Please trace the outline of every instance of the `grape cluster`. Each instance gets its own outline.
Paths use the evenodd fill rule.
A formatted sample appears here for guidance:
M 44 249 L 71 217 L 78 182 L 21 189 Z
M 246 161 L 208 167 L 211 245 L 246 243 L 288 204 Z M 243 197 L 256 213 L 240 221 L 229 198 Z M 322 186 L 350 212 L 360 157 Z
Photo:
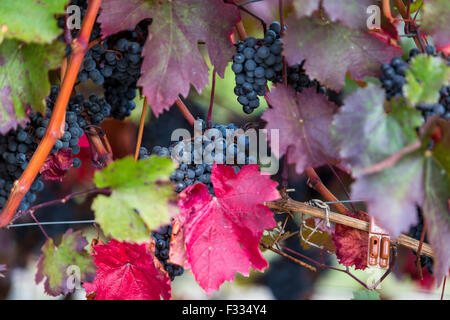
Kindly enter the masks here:
M 52 86 L 49 96 L 46 99 L 46 108 L 45 115 L 40 114 L 32 111 L 29 115 L 30 122 L 23 128 L 12 130 L 5 135 L 0 135 L 0 209 L 5 204 L 15 180 L 22 175 L 39 143 L 43 138 L 49 124 L 49 119 L 53 111 L 60 88 L 57 86 Z M 65 117 L 64 132 L 60 139 L 56 141 L 51 151 L 54 154 L 61 150 L 70 149 L 72 155 L 76 155 L 80 152 L 79 139 L 84 133 L 83 128 L 89 124 L 100 124 L 104 119 L 110 115 L 111 108 L 104 98 L 99 98 L 95 95 L 91 95 L 87 101 L 82 94 L 78 94 L 71 98 L 68 104 Z M 28 209 L 31 203 L 35 201 L 37 192 L 42 190 L 44 186 L 38 175 L 19 207 L 19 210 L 24 211 Z M 74 157 L 72 166 L 76 168 L 81 167 L 81 160 Z
M 63 149 L 70 149 L 73 155 L 80 153 L 80 148 L 78 145 L 79 139 L 84 133 L 83 127 L 87 126 L 87 122 L 83 116 L 83 111 L 84 97 L 78 93 L 75 97 L 71 98 L 66 110 L 65 123 L 65 130 L 63 136 L 55 142 L 54 146 L 51 152 L 55 153 Z M 47 127 L 49 123 L 49 119 L 53 110 L 59 91 L 59 86 L 52 86 L 50 95 L 46 98 L 47 107 L 45 119 L 41 114 L 32 113 L 30 116 L 30 126 L 35 129 L 34 134 L 37 143 L 43 138 Z M 75 160 L 75 164 L 79 164 L 79 160 Z
M 402 89 L 406 82 L 405 76 L 405 72 L 409 67 L 409 63 L 411 59 L 421 53 L 417 48 L 412 48 L 409 53 L 409 58 L 405 61 L 400 57 L 394 57 L 390 63 L 385 63 L 381 65 L 382 76 L 379 78 L 385 91 L 388 100 L 394 97 L 402 97 L 403 93 Z M 418 104 L 416 108 L 421 111 L 425 119 L 432 116 L 436 115 L 445 119 L 450 119 L 450 86 L 443 86 L 440 90 L 440 96 L 438 102 L 429 104 L 423 103 Z M 425 54 L 436 56 L 436 51 L 433 45 L 427 45 L 425 48 Z
M 252 37 L 247 37 L 244 41 L 240 41 L 235 44 L 237 51 L 233 58 L 233 62 L 232 69 L 236 76 L 235 78 L 236 84 L 234 91 L 238 97 L 237 100 L 243 107 L 244 112 L 248 114 L 252 113 L 260 104 L 258 96 L 264 96 L 266 92 L 267 80 L 272 81 L 277 78 L 277 74 L 283 70 L 282 46 L 280 38 L 281 26 L 278 22 L 273 22 L 270 26 L 263 39 L 256 39 Z
M 101 42 L 96 44 L 89 50 L 84 59 L 78 75 L 78 81 L 84 82 L 90 79 L 96 84 L 103 85 L 105 92 L 105 100 L 112 106 L 111 111 L 111 115 L 118 119 L 123 119 L 128 116 L 136 106 L 133 100 L 136 96 L 137 82 L 141 75 L 142 56 L 141 58 L 142 46 L 147 36 L 147 25 L 149 22 L 143 21 L 134 29 L 110 36 Z
M 37 146 L 35 138 L 29 134 L 27 129 L 18 128 L 20 129 L 10 131 L 7 135 L 0 135 L 0 211 L 4 207 L 14 183 L 14 181 L 18 179 L 26 168 L 33 152 Z M 44 186 L 38 176 L 33 183 L 19 206 L 19 210 L 24 211 L 28 209 L 31 203 L 33 203 L 36 199 L 36 193 L 42 190 Z
M 409 235 L 416 240 L 420 240 L 424 225 L 424 221 L 421 212 L 419 212 L 418 215 L 419 219 L 419 223 L 415 226 L 410 228 Z M 434 273 L 433 272 L 433 259 L 425 255 L 421 255 L 420 258 L 422 267 L 427 267 L 430 274 Z M 427 237 L 425 234 L 424 242 L 428 242 Z M 415 255 L 417 254 L 416 251 L 412 250 Z M 417 259 L 416 257 L 416 261 L 417 263 Z
M 162 226 L 159 230 L 152 232 L 152 237 L 155 241 L 155 255 L 162 264 L 164 268 L 168 273 L 172 282 L 176 276 L 182 275 L 184 271 L 184 268 L 178 265 L 168 263 L 169 256 L 170 242 L 171 235 L 172 231 L 172 225 Z
M 175 186 L 175 191 L 179 193 L 191 185 L 198 183 L 202 183 L 206 185 L 211 195 L 215 195 L 211 180 L 211 173 L 213 165 L 220 158 L 222 164 L 232 165 L 236 173 L 239 172 L 242 165 L 253 164 L 257 162 L 255 157 L 249 154 L 249 137 L 243 134 L 236 133 L 235 137 L 227 136 L 227 129 L 229 134 L 239 129 L 232 123 L 226 126 L 214 124 L 211 129 L 206 130 L 206 123 L 202 120 L 196 120 L 201 122 L 202 128 L 202 134 L 194 138 L 193 141 L 182 141 L 178 143 L 173 147 L 168 148 L 156 146 L 152 149 L 152 154 L 162 157 L 172 157 L 172 159 L 180 163 L 179 168 L 175 170 L 171 176 L 171 180 Z M 140 153 L 140 158 L 144 158 L 148 157 L 148 152 L 146 148 L 141 148 Z

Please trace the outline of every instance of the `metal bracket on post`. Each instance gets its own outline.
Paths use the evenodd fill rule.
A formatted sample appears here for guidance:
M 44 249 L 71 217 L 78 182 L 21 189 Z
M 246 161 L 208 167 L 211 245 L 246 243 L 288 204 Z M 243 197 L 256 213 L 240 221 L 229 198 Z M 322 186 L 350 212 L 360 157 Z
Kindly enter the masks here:
M 390 237 L 388 233 L 378 225 L 373 217 L 370 217 L 370 222 L 368 242 L 368 256 L 367 265 L 370 267 L 380 268 L 383 269 L 387 269 L 389 265 L 390 249 Z

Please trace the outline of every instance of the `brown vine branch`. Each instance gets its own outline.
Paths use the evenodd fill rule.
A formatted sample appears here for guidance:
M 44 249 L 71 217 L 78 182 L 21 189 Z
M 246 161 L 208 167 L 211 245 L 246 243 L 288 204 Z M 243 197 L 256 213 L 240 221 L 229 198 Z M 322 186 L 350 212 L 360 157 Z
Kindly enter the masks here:
M 187 107 L 180 98 L 177 98 L 176 103 L 177 106 L 186 120 L 187 120 L 191 127 L 194 127 L 195 118 L 193 116 L 190 112 Z
M 82 62 L 87 51 L 89 38 L 102 0 L 91 0 L 89 3 L 78 38 L 72 42 L 72 53 L 68 67 L 62 83 L 60 92 L 56 101 L 54 109 L 48 126 L 44 136 L 32 157 L 26 169 L 18 180 L 15 181 L 8 199 L 0 215 L 0 228 L 7 226 L 10 222 L 25 195 L 28 191 L 39 172 L 39 171 L 55 143 L 64 134 L 64 128 L 66 108 L 68 103 Z
M 408 35 L 410 32 L 410 27 L 412 27 L 414 32 L 416 33 L 414 37 L 413 38 L 415 42 L 417 47 L 423 52 L 424 52 L 424 46 L 421 38 L 417 28 L 418 28 L 414 21 L 411 21 L 411 18 L 409 13 L 409 9 L 404 5 L 403 0 L 394 0 L 395 3 L 402 17 L 406 23 L 406 24 L 408 31 Z M 385 6 L 385 2 L 387 2 L 386 7 L 390 7 L 389 0 L 383 0 L 383 13 L 385 12 L 384 10 Z M 386 16 L 389 20 L 390 20 L 390 18 Z M 389 8 L 389 12 L 390 14 L 390 10 Z
M 207 118 L 207 122 L 208 128 L 212 126 L 212 122 L 211 124 L 212 118 L 212 113 L 214 102 L 215 91 L 216 77 L 216 69 L 214 66 L 212 74 L 212 85 L 210 99 L 210 103 Z
M 134 160 L 137 161 L 139 157 L 139 153 L 142 142 L 143 130 L 144 130 L 145 122 L 147 111 L 148 104 L 146 95 L 145 97 L 144 95 L 143 109 L 142 110 L 141 116 L 139 129 L 136 146 L 135 155 Z
M 445 291 L 447 277 L 444 276 L 443 282 L 443 286 L 441 294 L 440 300 L 443 300 Z
M 326 220 L 326 215 L 325 210 L 315 207 L 288 198 L 272 202 L 266 202 L 265 205 L 272 209 L 284 212 L 295 212 L 305 214 Z M 369 232 L 369 222 L 358 219 L 331 211 L 330 211 L 328 216 L 330 221 L 340 224 L 355 228 L 362 231 Z M 402 234 L 396 239 L 390 242 L 393 244 L 398 244 L 417 251 L 420 243 L 419 241 L 408 236 Z M 422 248 L 422 253 L 433 258 L 434 254 L 431 246 L 424 242 Z
M 109 195 L 111 192 L 110 188 L 96 188 L 72 193 L 60 199 L 53 200 L 41 203 L 33 206 L 26 210 L 22 212 L 18 212 L 15 216 L 11 221 L 11 223 L 24 216 L 28 214 L 34 214 L 38 210 L 50 206 L 60 204 L 64 204 L 71 199 L 75 197 L 91 194 L 102 194 Z
M 307 168 L 306 173 L 308 177 L 308 185 L 315 190 L 321 194 L 326 200 L 326 201 L 333 202 L 339 201 L 323 183 L 313 168 Z M 338 212 L 344 215 L 348 215 L 350 213 L 348 208 L 346 207 L 341 203 L 334 203 L 332 204 L 338 211 Z
M 425 217 L 423 217 L 423 228 L 421 233 L 419 246 L 417 252 L 417 258 L 416 265 L 418 272 L 420 280 L 423 280 L 423 275 L 421 263 L 421 253 L 423 245 L 426 232 L 427 228 L 427 221 Z
M 265 248 L 278 254 L 300 265 L 314 272 L 318 271 L 317 270 L 316 268 L 306 263 L 291 256 L 277 249 L 271 247 L 265 246 L 264 246 Z
M 243 25 L 242 20 L 236 24 L 236 26 L 237 32 L 239 36 L 240 40 L 244 41 L 247 36 L 247 34 Z

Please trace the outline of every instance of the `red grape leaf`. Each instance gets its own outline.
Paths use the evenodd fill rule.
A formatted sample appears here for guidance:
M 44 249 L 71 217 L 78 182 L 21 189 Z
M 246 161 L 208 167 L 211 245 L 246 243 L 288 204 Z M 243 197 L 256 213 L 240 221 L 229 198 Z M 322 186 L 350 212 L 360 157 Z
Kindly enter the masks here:
M 261 174 L 257 165 L 246 165 L 236 174 L 233 168 L 229 166 L 214 164 L 211 176 L 212 183 L 214 187 L 215 197 L 210 196 L 207 188 L 204 184 L 198 183 L 187 188 L 179 196 L 179 205 L 185 220 L 184 227 L 185 242 L 187 259 L 190 265 L 196 280 L 207 294 L 211 294 L 213 290 L 218 290 L 220 285 L 225 281 L 232 281 L 237 271 L 248 277 L 250 268 L 262 270 L 269 265 L 263 257 L 259 248 L 259 243 L 264 230 L 274 228 L 276 224 L 271 210 L 262 204 L 266 201 L 271 201 L 281 198 L 276 188 L 277 182 L 270 180 L 270 176 Z
M 350 72 L 351 77 L 358 80 L 362 80 L 368 76 L 377 76 L 380 72 L 380 64 L 389 61 L 394 57 L 402 54 L 401 48 L 391 46 L 386 42 L 371 34 L 348 28 L 338 23 L 324 23 L 315 18 L 303 18 L 298 20 L 292 15 L 285 21 L 288 27 L 283 41 L 284 45 L 284 53 L 289 65 L 300 63 L 305 59 L 304 69 L 309 76 L 316 79 L 323 84 L 336 90 L 340 90 L 344 86 L 346 72 Z
M 422 122 L 422 116 L 420 112 L 406 105 L 404 100 L 391 102 L 389 115 L 384 110 L 385 93 L 383 89 L 370 83 L 367 87 L 359 89 L 345 99 L 344 104 L 334 118 L 332 130 L 333 138 L 339 148 L 340 157 L 350 165 L 354 176 L 359 175 L 362 170 L 383 160 L 399 151 L 417 140 L 415 128 L 420 126 Z
M 63 178 L 68 169 L 72 166 L 73 161 L 72 156 L 71 149 L 63 149 L 65 150 L 60 150 L 56 153 L 48 156 L 40 170 L 40 174 L 47 180 L 57 180 L 62 181 Z
M 151 253 L 146 243 L 140 244 L 124 242 L 119 242 L 113 238 L 108 244 L 95 246 L 94 261 L 98 269 L 96 278 L 93 283 L 85 283 L 84 286 L 88 294 L 96 293 L 95 300 L 150 300 L 171 299 L 171 295 L 170 278 L 155 267 L 154 257 Z
M 185 215 L 178 215 L 173 219 L 172 224 L 172 232 L 171 236 L 169 254 L 169 258 L 168 262 L 174 264 L 182 266 L 186 269 L 189 269 L 190 267 L 186 257 L 186 255 L 184 229 Z
M 426 32 L 432 35 L 434 43 L 438 48 L 445 47 L 450 44 L 450 25 L 448 22 L 448 18 L 450 15 L 450 2 L 447 0 L 435 0 L 431 1 L 427 0 L 425 4 L 423 10 L 423 21 L 421 25 L 421 30 Z
M 310 167 L 317 167 L 337 158 L 337 150 L 331 140 L 330 127 L 333 117 L 334 112 L 337 107 L 332 103 L 328 101 L 325 95 L 317 93 L 315 88 L 304 89 L 301 93 L 296 93 L 294 89 L 279 85 L 272 89 L 266 96 L 268 103 L 272 105 L 273 109 L 266 109 L 262 117 L 267 123 L 266 129 L 270 130 L 273 129 L 279 130 L 279 155 L 276 149 L 272 147 L 272 152 L 279 158 L 286 153 L 289 146 L 293 146 L 289 152 L 289 163 L 296 163 L 296 172 L 301 173 L 306 169 Z M 271 141 L 272 146 L 275 142 Z
M 152 110 L 157 116 L 172 105 L 181 93 L 185 98 L 189 92 L 191 83 L 200 92 L 209 82 L 208 68 L 202 55 L 198 48 L 198 41 L 203 40 L 206 44 L 210 59 L 220 76 L 224 76 L 225 69 L 234 52 L 234 47 L 230 41 L 229 36 L 240 17 L 237 7 L 219 0 L 210 0 L 206 6 L 204 0 L 147 1 L 141 0 L 122 1 L 116 0 L 104 0 L 102 6 L 102 11 L 99 18 L 104 36 L 132 27 L 145 18 L 152 18 L 153 22 L 149 27 L 150 33 L 143 50 L 144 61 L 142 67 L 142 76 L 137 84 L 143 87 L 143 94 L 148 97 Z
M 72 276 L 73 271 L 79 270 L 79 278 L 74 280 L 85 281 L 92 281 L 95 275 L 95 268 L 91 258 L 85 248 L 89 242 L 82 236 L 81 231 L 74 232 L 70 228 L 63 236 L 60 244 L 56 246 L 51 238 L 42 246 L 42 254 L 39 259 L 37 265 L 37 272 L 35 278 L 36 283 L 40 283 L 45 278 L 44 284 L 45 292 L 52 296 L 57 296 L 63 294 L 67 294 L 74 291 L 75 287 L 71 281 L 70 277 L 75 277 L 76 273 Z M 78 269 L 73 269 L 74 266 Z
M 336 255 L 339 260 L 339 263 L 345 266 L 355 266 L 355 269 L 363 269 L 367 268 L 368 240 L 368 233 L 357 229 L 340 224 L 336 224 L 335 231 L 332 238 L 336 249 Z M 362 220 L 368 221 L 367 215 L 359 211 L 357 215 L 350 215 L 348 216 Z

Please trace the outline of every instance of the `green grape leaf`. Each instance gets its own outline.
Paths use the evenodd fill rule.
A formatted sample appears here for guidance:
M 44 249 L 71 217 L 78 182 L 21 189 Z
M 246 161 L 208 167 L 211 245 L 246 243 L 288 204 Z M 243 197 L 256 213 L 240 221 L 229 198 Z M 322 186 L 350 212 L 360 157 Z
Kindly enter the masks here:
M 113 192 L 110 197 L 99 195 L 94 199 L 91 207 L 95 214 L 95 218 L 107 235 L 108 235 L 120 241 L 129 240 L 134 240 L 138 242 L 148 240 L 149 235 L 149 231 L 144 222 L 136 210 L 126 202 L 122 202 L 122 199 L 127 197 L 117 195 Z
M 16 129 L 18 125 L 24 126 L 27 120 L 26 112 L 30 107 L 34 110 L 45 114 L 45 97 L 50 93 L 50 85 L 48 75 L 48 71 L 57 67 L 62 60 L 64 52 L 64 44 L 56 42 L 51 45 L 25 44 L 15 40 L 10 40 L 6 39 L 0 45 L 0 134 L 5 134 L 12 129 Z
M 109 187 L 113 190 L 110 196 L 98 195 L 94 200 L 92 204 L 96 219 L 106 234 L 121 241 L 134 241 L 139 242 L 147 240 L 151 230 L 170 222 L 170 218 L 178 213 L 174 191 L 168 178 L 176 166 L 169 158 L 161 158 L 153 156 L 148 159 L 135 162 L 130 156 L 116 161 L 103 170 L 96 173 L 94 180 L 98 188 Z
M 450 172 L 446 172 L 443 166 L 431 154 L 427 154 L 425 161 L 424 175 L 425 199 L 423 206 L 423 213 L 427 220 L 428 225 L 427 230 L 427 235 L 433 248 L 436 258 L 434 262 L 434 275 L 439 286 L 443 278 L 449 274 L 450 262 L 450 251 L 448 248 L 450 241 Z M 450 154 L 450 148 L 446 151 Z
M 378 292 L 374 290 L 360 290 L 358 291 L 354 291 L 352 300 L 380 300 L 380 296 Z
M 447 0 L 432 0 L 434 1 L 427 0 L 423 8 L 423 21 L 421 24 L 421 30 L 432 35 L 434 43 L 438 48 L 448 46 L 450 43 L 450 25 L 448 22 L 448 18 L 450 15 L 450 2 Z
M 138 185 L 144 185 L 148 182 L 153 182 L 157 180 L 168 181 L 168 178 L 174 169 L 174 163 L 168 158 L 163 158 L 154 156 L 149 159 L 141 160 L 136 162 L 132 157 L 127 157 L 116 161 L 101 171 L 96 172 L 94 179 L 95 184 L 99 188 L 109 187 L 113 189 L 128 188 Z
M 433 155 L 436 159 L 444 168 L 448 175 L 450 175 L 450 122 L 443 119 L 438 119 L 437 124 L 440 128 L 442 135 L 441 139 L 436 144 L 433 150 Z
M 86 282 L 92 281 L 95 276 L 96 269 L 92 259 L 86 250 L 84 249 L 88 243 L 85 238 L 81 235 L 81 231 L 74 232 L 70 228 L 63 236 L 60 244 L 56 247 L 52 239 L 47 240 L 42 248 L 42 252 L 37 265 L 37 271 L 35 279 L 37 284 L 41 282 L 45 277 L 44 287 L 46 293 L 52 296 L 64 295 L 74 291 L 77 281 Z
M 44 1 L 28 0 L 0 0 L 0 26 L 4 25 L 8 28 L 4 35 L 5 38 L 14 38 L 26 42 L 33 42 L 43 44 L 50 43 L 63 31 L 58 27 L 55 15 L 60 14 L 64 14 L 68 0 L 48 0 Z
M 420 112 L 406 105 L 402 100 L 391 103 L 391 113 L 386 113 L 384 109 L 385 94 L 383 89 L 371 83 L 367 87 L 359 89 L 345 99 L 344 104 L 334 118 L 331 131 L 333 139 L 338 145 L 341 158 L 351 166 L 353 175 L 358 176 L 362 170 L 383 160 L 399 151 L 418 139 L 414 128 L 421 126 L 422 121 Z
M 429 55 L 422 54 L 413 58 L 410 63 L 410 69 L 406 69 L 406 84 L 403 88 L 404 95 L 411 104 L 411 105 L 415 105 L 419 103 L 433 103 L 438 102 L 439 94 L 439 89 L 444 85 L 448 85 L 450 80 L 450 67 L 446 65 L 445 61 L 438 57 L 429 56 Z

